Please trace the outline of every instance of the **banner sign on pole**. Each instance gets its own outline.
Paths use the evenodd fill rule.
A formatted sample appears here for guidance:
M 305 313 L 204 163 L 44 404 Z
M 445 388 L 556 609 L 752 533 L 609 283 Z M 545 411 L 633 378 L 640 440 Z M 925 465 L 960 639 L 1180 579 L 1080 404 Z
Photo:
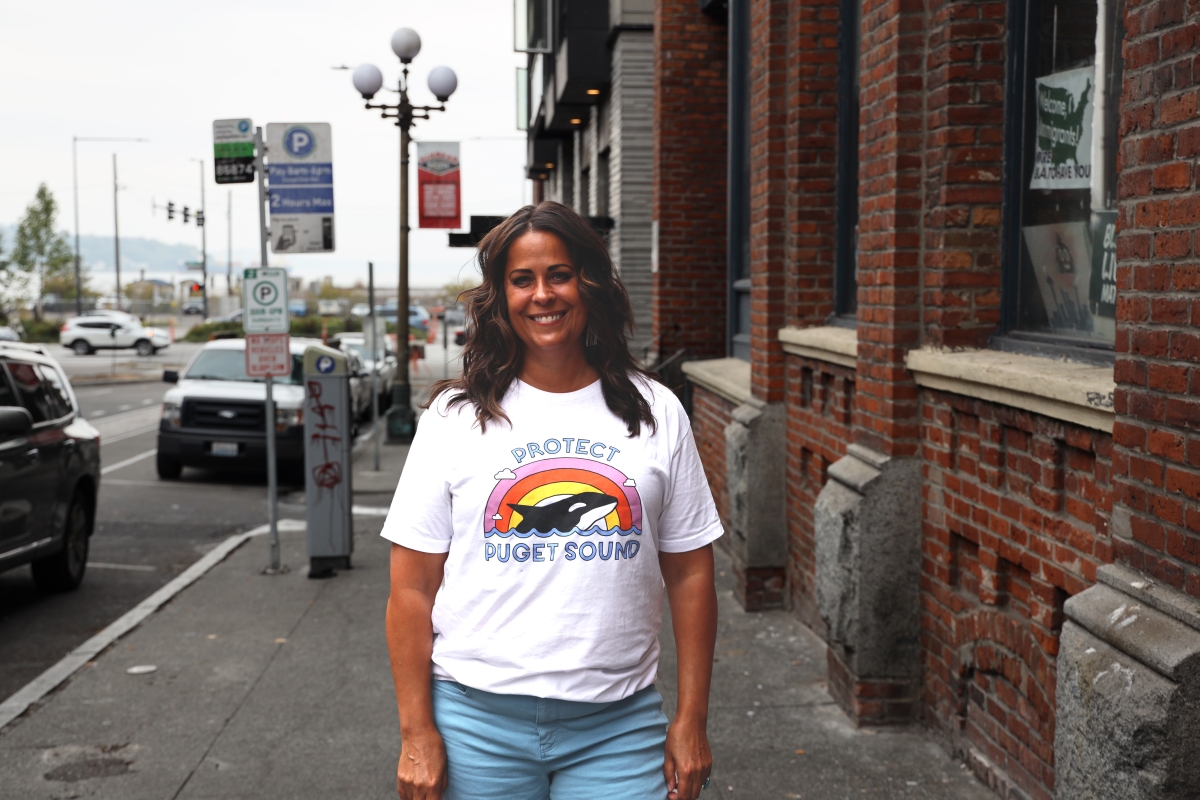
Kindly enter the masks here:
M 328 123 L 269 123 L 266 128 L 271 239 L 272 251 L 276 253 L 334 252 L 334 212 L 331 127 Z
M 243 281 L 243 328 L 246 334 L 261 333 L 287 333 L 290 329 L 290 318 L 288 310 L 288 290 L 287 271 L 282 268 L 268 268 L 248 268 L 244 270 Z
M 417 142 L 418 214 L 420 228 L 459 228 L 461 217 L 459 142 Z
M 247 334 L 245 338 L 246 346 L 245 354 L 247 375 L 252 378 L 263 377 L 288 377 L 292 371 L 289 336 L 286 332 L 279 334 Z
M 253 127 L 250 119 L 214 120 L 213 127 L 215 181 L 219 184 L 246 183 L 253 182 L 255 178 L 254 163 L 255 158 L 254 135 Z
M 1090 189 L 1092 176 L 1092 147 L 1095 88 L 1094 84 L 1095 72 L 1093 66 L 1055 73 L 1035 79 L 1037 127 L 1034 166 L 1029 189 Z

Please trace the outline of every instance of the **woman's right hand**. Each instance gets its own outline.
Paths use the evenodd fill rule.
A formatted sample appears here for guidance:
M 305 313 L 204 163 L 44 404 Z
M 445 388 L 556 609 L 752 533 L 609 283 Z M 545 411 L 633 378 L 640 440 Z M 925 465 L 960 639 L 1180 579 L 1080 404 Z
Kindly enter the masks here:
M 401 800 L 441 800 L 447 784 L 447 768 L 444 742 L 435 727 L 427 731 L 422 731 L 402 736 L 402 746 L 397 769 L 397 789 Z

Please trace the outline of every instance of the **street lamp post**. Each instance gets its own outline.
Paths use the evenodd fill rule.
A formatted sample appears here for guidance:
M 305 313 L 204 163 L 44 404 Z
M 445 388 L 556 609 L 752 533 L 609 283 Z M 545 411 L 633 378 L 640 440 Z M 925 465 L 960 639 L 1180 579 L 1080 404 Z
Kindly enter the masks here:
M 73 203 L 74 209 L 75 247 L 74 258 L 76 293 L 76 315 L 82 315 L 82 288 L 79 219 L 77 156 L 77 142 L 136 142 L 143 143 L 149 140 L 141 138 L 115 137 L 86 137 L 72 136 Z M 116 162 L 114 153 L 114 188 L 116 183 L 115 172 Z M 119 310 L 119 264 L 118 266 L 118 306 Z M 119 243 L 114 247 L 119 251 Z M 115 187 L 114 189 L 114 205 L 115 203 Z
M 391 405 L 387 417 L 387 435 L 390 442 L 411 443 L 415 430 L 415 414 L 412 408 L 409 368 L 408 324 L 409 276 L 408 261 L 409 205 L 408 176 L 410 131 L 415 119 L 430 119 L 429 112 L 446 110 L 445 103 L 457 87 L 457 77 L 449 67 L 438 66 L 429 73 L 428 86 L 441 105 L 435 106 L 413 106 L 408 97 L 408 65 L 420 53 L 421 43 L 419 35 L 410 28 L 400 28 L 392 35 L 391 48 L 403 65 L 398 87 L 399 100 L 396 104 L 374 104 L 370 102 L 383 85 L 383 74 L 374 64 L 362 64 L 353 72 L 353 85 L 366 101 L 365 108 L 381 110 L 381 118 L 395 120 L 395 125 L 400 128 L 400 184 L 399 271 L 397 309 L 397 337 L 399 362 Z

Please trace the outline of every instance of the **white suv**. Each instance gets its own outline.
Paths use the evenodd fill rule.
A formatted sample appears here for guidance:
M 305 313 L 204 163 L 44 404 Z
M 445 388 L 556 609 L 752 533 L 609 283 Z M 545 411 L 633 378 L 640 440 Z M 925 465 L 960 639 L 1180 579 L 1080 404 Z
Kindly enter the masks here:
M 88 355 L 100 349 L 117 349 L 134 348 L 139 355 L 149 356 L 170 345 L 169 335 L 160 329 L 143 327 L 140 321 L 130 315 L 110 313 L 90 315 L 70 319 L 60 328 L 60 343 L 80 355 Z

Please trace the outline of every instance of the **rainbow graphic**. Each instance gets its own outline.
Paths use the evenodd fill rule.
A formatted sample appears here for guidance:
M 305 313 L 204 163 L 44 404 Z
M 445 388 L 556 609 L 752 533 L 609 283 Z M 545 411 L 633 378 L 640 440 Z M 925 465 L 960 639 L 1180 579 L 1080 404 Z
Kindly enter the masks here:
M 642 529 L 642 506 L 635 482 L 608 464 L 575 458 L 554 458 L 526 464 L 513 470 L 505 469 L 496 474 L 497 485 L 487 501 L 484 520 L 484 538 L 496 536 L 524 538 L 597 534 L 601 536 L 640 534 Z M 551 526 L 548 520 L 570 520 L 584 525 L 561 523 Z

